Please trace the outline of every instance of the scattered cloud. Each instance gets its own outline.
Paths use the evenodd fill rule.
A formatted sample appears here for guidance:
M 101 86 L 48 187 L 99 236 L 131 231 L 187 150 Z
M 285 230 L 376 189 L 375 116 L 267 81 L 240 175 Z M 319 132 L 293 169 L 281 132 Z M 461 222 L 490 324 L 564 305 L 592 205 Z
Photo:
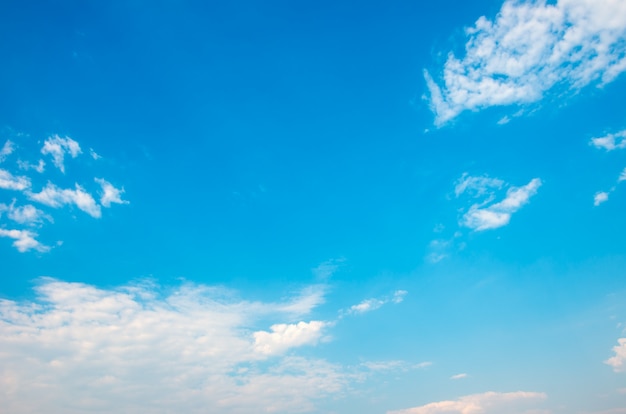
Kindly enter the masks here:
M 379 309 L 379 308 L 388 303 L 398 304 L 404 301 L 404 297 L 409 293 L 404 290 L 396 290 L 391 297 L 379 298 L 372 298 L 364 300 L 357 304 L 353 305 L 344 313 L 354 315 L 358 314 L 362 314 Z
M 594 196 L 594 206 L 598 206 L 603 203 L 609 200 L 609 193 L 607 192 L 597 192 Z
M 14 199 L 10 205 L 0 203 L 0 214 L 6 212 L 9 219 L 20 224 L 26 224 L 31 225 L 42 224 L 44 220 L 52 222 L 53 221 L 51 217 L 40 210 L 29 204 L 22 206 L 15 207 L 16 200 Z
M 318 339 L 326 323 L 318 321 L 273 325 L 270 332 L 253 330 L 260 318 L 259 309 L 280 309 L 277 304 L 244 301 L 216 287 L 189 285 L 163 289 L 151 283 L 138 283 L 109 289 L 45 278 L 38 281 L 35 300 L 19 302 L 0 299 L 0 396 L 5 411 L 18 414 L 30 412 L 64 413 L 71 412 L 149 412 L 155 414 L 173 412 L 205 413 L 212 412 L 226 413 L 273 412 L 288 413 L 316 411 L 317 399 L 342 395 L 361 375 L 325 360 L 294 355 L 282 356 L 284 350 L 312 344 Z M 274 314 L 278 320 L 290 314 Z
M 390 411 L 386 414 L 428 414 L 447 413 L 470 414 L 492 414 L 501 413 L 503 409 L 507 409 L 506 413 L 515 414 L 521 414 L 527 412 L 522 408 L 525 405 L 542 401 L 548 397 L 543 393 L 518 391 L 506 393 L 489 392 L 464 396 L 456 400 L 440 401 L 427 404 L 422 406 L 406 409 L 394 411 Z
M 45 155 L 50 154 L 53 159 L 53 163 L 61 172 L 65 173 L 65 167 L 64 162 L 65 154 L 69 154 L 73 158 L 75 158 L 82 153 L 81 149 L 78 143 L 69 137 L 62 138 L 55 134 L 47 139 L 44 143 L 41 153 Z
M 322 336 L 322 330 L 327 324 L 321 321 L 312 321 L 310 322 L 300 322 L 296 324 L 277 324 L 270 327 L 271 332 L 261 331 L 254 332 L 254 348 L 256 352 L 266 355 L 272 355 L 281 354 L 291 348 L 307 345 L 316 345 Z
M 14 152 L 15 148 L 15 146 L 13 142 L 9 140 L 8 139 L 0 150 L 0 163 L 5 161 L 5 160 L 8 156 Z
M 626 168 L 623 169 L 625 170 L 623 170 L 618 178 L 618 182 L 626 181 Z
M 31 182 L 29 178 L 24 176 L 15 176 L 7 170 L 0 169 L 0 189 L 14 190 L 21 191 L 28 189 L 31 185 Z
M 28 197 L 32 200 L 54 208 L 58 208 L 67 205 L 73 205 L 95 218 L 101 217 L 101 211 L 100 207 L 95 201 L 93 197 L 82 188 L 79 184 L 75 183 L 75 189 L 62 189 L 49 182 L 39 193 L 28 193 Z
M 486 175 L 482 176 L 471 176 L 467 173 L 463 173 L 461 177 L 457 181 L 455 187 L 455 194 L 458 198 L 462 193 L 467 193 L 475 197 L 480 197 L 491 193 L 493 189 L 500 189 L 506 184 L 503 180 L 492 178 Z
M 556 2 L 506 0 L 493 21 L 483 16 L 478 19 L 473 27 L 466 29 L 467 40 L 463 57 L 459 58 L 450 52 L 444 65 L 442 75 L 436 79 L 425 69 L 424 75 L 429 93 L 429 103 L 435 115 L 435 125 L 440 126 L 467 110 L 473 111 L 492 106 L 533 103 L 542 99 L 545 93 L 555 87 L 575 91 L 591 84 L 604 85 L 612 81 L 626 69 L 626 45 L 623 40 L 626 36 L 626 3 L 612 0 L 560 0 Z
M 455 375 L 454 375 L 450 377 L 450 379 L 455 380 L 463 379 L 468 377 L 468 374 L 464 373 L 460 373 Z
M 102 190 L 100 201 L 101 205 L 107 208 L 111 207 L 111 203 L 124 204 L 128 204 L 129 202 L 121 199 L 121 195 L 125 192 L 123 188 L 119 189 L 115 188 L 112 184 L 105 180 L 101 178 L 95 178 L 95 182 L 96 182 L 101 186 Z
M 345 261 L 345 259 L 341 258 L 339 259 L 334 259 L 328 260 L 322 263 L 316 267 L 312 270 L 313 275 L 319 280 L 325 281 L 331 277 L 339 268 Z
M 91 156 L 94 160 L 98 160 L 102 158 L 103 157 L 98 154 L 97 154 L 93 148 L 90 148 L 89 152 Z
M 479 184 L 464 187 L 459 191 L 459 183 L 455 189 L 457 196 L 467 191 L 476 198 L 477 194 L 483 197 L 482 201 L 478 203 L 474 203 L 463 216 L 461 221 L 461 225 L 476 231 L 480 231 L 498 228 L 509 224 L 512 214 L 522 208 L 537 191 L 542 184 L 541 180 L 537 178 L 532 179 L 528 184 L 520 187 L 511 187 L 507 190 L 505 198 L 498 202 L 494 203 L 495 193 L 490 188 L 499 188 L 503 185 L 497 179 L 498 187 L 492 184 L 494 180 L 486 177 L 477 177 L 480 179 L 472 181 L 475 177 L 471 177 L 467 176 L 462 182 L 478 182 Z
M 26 161 L 21 160 L 17 160 L 18 166 L 21 170 L 29 171 L 27 170 L 34 170 L 39 173 L 43 173 L 45 170 L 45 162 L 41 159 L 40 159 L 37 164 L 32 164 Z
M 615 133 L 611 133 L 604 136 L 591 139 L 590 144 L 597 148 L 601 149 L 605 149 L 607 151 L 612 151 L 618 149 L 622 149 L 626 148 L 626 130 Z
M 20 230 L 14 229 L 8 230 L 0 228 L 0 237 L 10 238 L 14 240 L 12 244 L 19 252 L 26 252 L 31 250 L 35 250 L 41 252 L 46 252 L 50 250 L 49 247 L 42 244 L 36 240 L 37 234 L 29 230 Z
M 626 372 L 626 338 L 620 338 L 617 345 L 613 347 L 614 356 L 603 362 L 612 367 L 615 372 Z

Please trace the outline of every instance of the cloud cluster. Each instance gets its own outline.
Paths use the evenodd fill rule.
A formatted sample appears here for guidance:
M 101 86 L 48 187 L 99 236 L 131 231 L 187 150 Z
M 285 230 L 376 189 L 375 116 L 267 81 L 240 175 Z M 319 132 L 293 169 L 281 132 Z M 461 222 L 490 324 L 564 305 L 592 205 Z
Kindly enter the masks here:
M 543 184 L 539 178 L 534 178 L 526 185 L 519 187 L 510 186 L 502 200 L 495 202 L 496 196 L 495 190 L 508 186 L 501 180 L 490 178 L 486 176 L 478 177 L 471 176 L 466 173 L 458 181 L 454 190 L 457 197 L 467 192 L 474 198 L 480 198 L 480 202 L 474 202 L 463 216 L 460 223 L 463 226 L 476 231 L 495 229 L 509 224 L 512 215 L 528 203 L 531 197 L 536 194 L 538 189 Z
M 532 103 L 540 100 L 549 89 L 556 88 L 576 91 L 590 84 L 605 85 L 613 80 L 626 69 L 626 2 L 611 0 L 559 0 L 555 3 L 544 0 L 529 1 L 507 0 L 493 21 L 483 16 L 476 21 L 475 25 L 466 30 L 467 40 L 463 57 L 459 58 L 450 52 L 443 67 L 443 73 L 435 78 L 425 69 L 424 74 L 429 92 L 429 103 L 435 115 L 435 124 L 440 126 L 467 110 L 477 110 L 491 106 Z
M 606 364 L 612 367 L 615 372 L 626 372 L 626 338 L 619 338 L 618 341 L 618 345 L 614 346 L 613 349 L 615 355 L 605 361 Z
M 128 204 L 128 201 L 122 199 L 124 188 L 118 188 L 103 178 L 94 178 L 91 182 L 99 185 L 99 204 L 86 186 L 75 182 L 73 187 L 63 188 L 52 182 L 49 178 L 45 186 L 36 190 L 37 177 L 26 175 L 30 170 L 43 175 L 46 162 L 41 158 L 35 163 L 18 158 L 13 160 L 14 170 L 10 169 L 10 160 L 19 149 L 19 145 L 8 139 L 0 150 L 0 161 L 3 165 L 0 169 L 0 190 L 10 191 L 12 200 L 10 204 L 0 202 L 0 237 L 13 239 L 13 246 L 20 252 L 34 251 L 43 252 L 49 251 L 50 247 L 38 241 L 39 234 L 36 229 L 53 222 L 50 210 L 46 212 L 26 202 L 35 202 L 41 206 L 56 209 L 64 207 L 76 208 L 95 218 L 102 217 L 102 208 L 110 208 L 112 204 Z M 54 135 L 45 140 L 40 150 L 41 154 L 50 156 L 54 165 L 65 175 L 66 170 L 65 157 L 77 158 L 82 152 L 79 143 L 68 137 Z M 91 149 L 93 159 L 100 159 L 100 156 L 94 157 L 95 152 Z
M 360 375 L 323 360 L 301 357 L 284 351 L 301 346 L 315 344 L 327 323 L 319 321 L 291 323 L 292 313 L 288 310 L 295 302 L 312 303 L 304 296 L 317 294 L 315 289 L 307 289 L 286 302 L 274 303 L 240 300 L 235 293 L 217 287 L 185 285 L 166 290 L 147 282 L 106 289 L 79 283 L 71 283 L 45 278 L 36 287 L 36 300 L 24 302 L 0 300 L 0 396 L 5 411 L 17 414 L 31 412 L 64 413 L 97 412 L 142 412 L 155 413 L 180 412 L 201 413 L 298 412 L 314 410 L 316 399 L 342 393 Z M 267 318 L 287 322 L 272 325 L 270 332 L 254 329 Z
M 610 133 L 600 137 L 595 137 L 590 140 L 590 145 L 591 145 L 598 149 L 602 149 L 609 152 L 626 148 L 626 129 L 615 133 Z M 609 189 L 611 190 L 597 192 L 594 196 L 594 206 L 598 206 L 608 200 L 611 193 L 617 189 L 615 185 Z M 624 168 L 619 175 L 617 179 L 618 184 L 626 180 L 626 168 Z
M 491 392 L 470 395 L 461 397 L 456 400 L 452 400 L 433 402 L 422 406 L 394 411 L 390 411 L 386 414 L 430 414 L 447 413 L 470 414 L 493 414 L 505 412 L 509 414 L 538 413 L 534 410 L 530 411 L 523 408 L 530 403 L 536 403 L 544 400 L 548 397 L 543 393 L 518 391 L 505 393 Z

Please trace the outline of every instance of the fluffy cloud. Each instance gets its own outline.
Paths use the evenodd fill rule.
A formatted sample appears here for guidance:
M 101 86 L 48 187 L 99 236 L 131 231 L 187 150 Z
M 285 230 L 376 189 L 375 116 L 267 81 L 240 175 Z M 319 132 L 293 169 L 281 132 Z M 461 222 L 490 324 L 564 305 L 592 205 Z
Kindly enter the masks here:
M 53 135 L 46 140 L 41 150 L 42 154 L 46 155 L 48 154 L 52 156 L 54 165 L 62 172 L 65 173 L 65 167 L 64 162 L 65 154 L 69 154 L 73 158 L 75 158 L 82 153 L 81 149 L 78 143 L 69 137 L 62 138 L 57 135 Z
M 92 196 L 82 188 L 79 184 L 75 184 L 75 189 L 62 189 L 49 182 L 40 193 L 27 193 L 30 199 L 51 207 L 58 208 L 67 205 L 73 205 L 95 218 L 101 217 L 101 209 Z
M 101 186 L 102 190 L 100 201 L 101 205 L 107 208 L 111 206 L 111 203 L 124 204 L 128 204 L 129 202 L 121 199 L 121 194 L 124 193 L 124 189 L 119 189 L 115 188 L 112 184 L 105 180 L 101 178 L 95 178 L 95 182 L 96 182 Z
M 607 365 L 611 366 L 615 372 L 626 372 L 626 338 L 620 338 L 618 341 L 618 345 L 613 347 L 614 354 L 616 355 L 604 361 Z
M 442 401 L 430 403 L 422 406 L 395 411 L 389 411 L 388 414 L 430 414 L 447 413 L 470 414 L 492 414 L 501 413 L 506 409 L 506 413 L 514 414 L 527 412 L 521 406 L 528 403 L 541 401 L 547 399 L 544 393 L 518 391 L 506 393 L 489 392 L 465 396 L 455 400 Z
M 316 345 L 322 334 L 322 330 L 327 324 L 321 321 L 312 321 L 310 322 L 300 322 L 296 324 L 278 324 L 271 326 L 271 332 L 262 331 L 258 331 L 253 334 L 255 342 L 254 347 L 256 352 L 266 355 L 274 355 L 283 353 L 291 348 L 306 345 Z
M 9 205 L 0 203 L 0 213 L 6 212 L 9 219 L 20 224 L 26 224 L 30 225 L 41 224 L 44 220 L 44 219 L 52 222 L 52 218 L 30 204 L 16 207 L 15 205 L 16 201 L 15 200 Z
M 9 140 L 8 139 L 0 150 L 0 162 L 3 162 L 8 156 L 14 152 L 15 147 L 13 142 Z
M 486 185 L 478 186 L 478 191 L 487 198 L 482 202 L 473 204 L 464 215 L 461 221 L 461 225 L 477 231 L 499 228 L 508 224 L 512 215 L 524 206 L 537 191 L 542 184 L 540 178 L 534 178 L 529 183 L 524 186 L 518 187 L 510 187 L 507 191 L 504 199 L 496 203 L 492 202 L 496 194 L 487 191 L 490 187 Z M 472 179 L 474 177 L 466 177 L 465 181 Z M 455 190 L 457 197 L 461 193 Z M 464 191 L 473 188 L 468 186 Z M 488 179 L 482 176 L 483 181 Z
M 530 1 L 507 0 L 493 21 L 483 16 L 478 19 L 473 27 L 466 29 L 467 39 L 464 58 L 457 58 L 453 53 L 449 53 L 440 79 L 434 79 L 428 71 L 423 71 L 430 94 L 430 104 L 435 116 L 435 125 L 442 125 L 466 110 L 477 110 L 491 106 L 529 103 L 540 100 L 545 92 L 556 86 L 574 91 L 593 83 L 600 85 L 609 83 L 626 69 L 626 44 L 623 40 L 626 36 L 626 2 L 613 0 L 558 0 L 555 5 L 544 0 Z
M 14 190 L 21 191 L 28 189 L 31 185 L 31 182 L 29 178 L 24 176 L 15 176 L 8 171 L 0 168 L 0 189 Z
M 18 230 L 16 229 L 8 230 L 0 228 L 0 237 L 4 237 L 13 239 L 13 246 L 20 252 L 26 252 L 31 250 L 35 250 L 41 252 L 46 252 L 50 250 L 49 247 L 42 244 L 36 240 L 37 234 L 31 231 L 27 230 Z
M 612 134 L 612 133 L 601 137 L 591 138 L 590 144 L 597 148 L 601 149 L 605 149 L 607 151 L 612 151 L 618 149 L 622 149 L 626 148 L 626 130 L 625 130 Z
M 65 413 L 98 412 L 135 412 L 160 413 L 176 412 L 205 413 L 293 412 L 314 411 L 316 399 L 341 393 L 356 377 L 342 368 L 323 360 L 296 356 L 268 358 L 267 353 L 259 352 L 258 337 L 275 347 L 279 336 L 291 345 L 309 343 L 325 325 L 321 322 L 275 325 L 265 337 L 252 329 L 260 318 L 290 316 L 279 311 L 287 304 L 250 302 L 238 299 L 234 293 L 215 287 L 185 285 L 165 291 L 147 283 L 123 286 L 115 289 L 100 289 L 90 285 L 42 279 L 36 289 L 37 297 L 31 302 L 0 301 L 0 397 L 5 411 L 18 414 L 30 412 Z
M 605 192 L 597 192 L 594 196 L 594 206 L 598 206 L 603 203 L 609 200 L 609 193 Z

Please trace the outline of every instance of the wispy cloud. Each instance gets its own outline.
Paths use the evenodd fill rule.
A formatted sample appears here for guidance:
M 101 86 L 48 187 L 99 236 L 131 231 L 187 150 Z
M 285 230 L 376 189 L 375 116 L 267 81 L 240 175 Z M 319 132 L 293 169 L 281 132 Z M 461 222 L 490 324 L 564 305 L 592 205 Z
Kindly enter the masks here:
M 65 154 L 69 154 L 73 158 L 75 158 L 82 153 L 80 146 L 76 141 L 68 137 L 62 138 L 57 135 L 53 135 L 46 140 L 41 150 L 42 154 L 46 155 L 48 154 L 52 156 L 54 165 L 62 172 L 65 173 L 65 167 L 64 162 Z
M 476 110 L 492 106 L 530 103 L 540 100 L 546 92 L 556 86 L 575 91 L 593 83 L 600 85 L 609 83 L 626 69 L 626 44 L 622 41 L 626 36 L 626 3 L 612 0 L 560 0 L 556 2 L 507 0 L 493 21 L 481 16 L 473 26 L 466 30 L 467 39 L 464 56 L 460 58 L 449 52 L 441 77 L 434 78 L 426 69 L 424 74 L 429 92 L 430 105 L 435 115 L 435 124 L 440 126 L 467 110 Z
M 455 188 L 455 195 L 458 197 L 464 193 L 470 194 L 474 197 L 480 197 L 487 194 L 491 194 L 493 189 L 499 189 L 506 185 L 504 181 L 496 178 L 492 178 L 486 175 L 480 176 L 471 176 L 467 173 L 464 173 L 456 183 Z
M 341 367 L 321 359 L 293 355 L 281 356 L 283 351 L 315 343 L 326 324 L 318 321 L 273 325 L 270 332 L 254 331 L 253 327 L 259 323 L 259 308 L 276 310 L 281 307 L 273 303 L 249 302 L 224 293 L 220 288 L 191 285 L 165 290 L 148 283 L 132 284 L 113 289 L 102 289 L 86 284 L 61 282 L 53 279 L 42 279 L 36 289 L 37 297 L 33 302 L 0 301 L 0 397 L 5 411 L 18 414 L 29 412 L 61 413 L 94 411 L 105 412 L 217 412 L 222 413 L 273 412 L 290 413 L 316 410 L 315 401 L 319 398 L 341 394 L 358 377 Z M 290 314 L 275 314 L 278 321 Z
M 15 207 L 16 200 L 14 200 L 10 205 L 0 203 L 0 214 L 6 212 L 9 219 L 20 224 L 34 225 L 38 224 L 42 224 L 44 220 L 52 222 L 53 221 L 51 217 L 40 210 L 29 204 Z
M 45 170 L 45 163 L 44 161 L 40 159 L 37 164 L 32 164 L 26 161 L 20 160 L 17 161 L 18 167 L 22 170 L 28 171 L 29 170 L 34 170 L 39 173 L 43 173 Z
M 101 187 L 102 191 L 100 201 L 101 205 L 107 208 L 111 206 L 111 203 L 122 204 L 128 204 L 129 202 L 121 199 L 121 195 L 125 192 L 123 188 L 119 189 L 115 187 L 107 181 L 101 178 L 95 178 L 95 182 L 97 182 Z
M 626 338 L 620 338 L 617 345 L 613 347 L 614 356 L 604 361 L 607 365 L 611 366 L 615 372 L 626 372 Z
M 4 169 L 0 169 L 0 189 L 14 190 L 21 191 L 28 189 L 31 185 L 31 182 L 29 178 L 25 176 L 16 176 Z
M 600 137 L 592 138 L 590 144 L 597 148 L 601 149 L 605 149 L 607 151 L 612 151 L 618 149 L 622 149 L 626 148 L 626 130 L 615 133 L 610 133 L 604 136 Z
M 594 206 L 598 206 L 603 203 L 609 200 L 609 193 L 607 192 L 597 192 L 594 196 Z
M 15 146 L 13 142 L 9 140 L 8 139 L 0 150 L 0 163 L 5 161 L 5 160 L 8 156 L 14 152 L 15 148 Z
M 396 290 L 391 297 L 377 298 L 372 298 L 364 300 L 357 304 L 351 306 L 345 313 L 354 315 L 357 314 L 361 314 L 376 310 L 388 303 L 392 303 L 397 304 L 401 303 L 404 299 L 408 292 L 404 290 Z
M 21 230 L 13 229 L 9 230 L 0 228 L 0 237 L 4 237 L 9 238 L 14 240 L 12 244 L 20 252 L 26 252 L 31 250 L 35 250 L 41 252 L 46 252 L 50 250 L 49 247 L 42 244 L 36 240 L 37 233 L 33 232 L 29 230 Z
M 28 193 L 28 198 L 51 207 L 58 208 L 67 205 L 73 205 L 95 218 L 101 217 L 101 209 L 92 196 L 82 188 L 79 184 L 75 184 L 75 189 L 62 189 L 49 182 L 39 193 Z
M 386 414 L 428 414 L 447 413 L 470 414 L 493 414 L 500 413 L 505 408 L 509 414 L 524 414 L 523 405 L 544 400 L 548 397 L 543 393 L 518 391 L 506 393 L 489 392 L 464 396 L 456 400 L 449 400 L 430 403 L 422 406 L 394 411 L 390 411 Z
M 537 178 L 532 179 L 528 184 L 520 187 L 509 187 L 503 200 L 493 203 L 496 195 L 492 188 L 501 188 L 504 184 L 501 180 L 497 180 L 486 177 L 472 177 L 465 174 L 462 177 L 461 183 L 474 183 L 471 185 L 466 185 L 456 184 L 455 193 L 458 198 L 462 193 L 468 192 L 475 197 L 482 196 L 482 201 L 472 204 L 468 211 L 464 214 L 461 220 L 461 225 L 476 231 L 480 231 L 499 228 L 509 224 L 512 215 L 524 206 L 537 191 L 542 184 L 541 180 Z
M 466 373 L 458 373 L 460 374 L 452 375 L 450 378 L 450 379 L 455 380 L 463 379 L 468 377 L 468 374 Z

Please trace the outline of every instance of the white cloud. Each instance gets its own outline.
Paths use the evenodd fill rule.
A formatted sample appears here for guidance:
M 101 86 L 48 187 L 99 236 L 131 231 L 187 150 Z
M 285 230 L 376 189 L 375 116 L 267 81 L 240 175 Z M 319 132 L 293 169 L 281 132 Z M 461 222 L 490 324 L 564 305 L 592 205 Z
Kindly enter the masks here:
M 450 379 L 455 380 L 457 380 L 467 378 L 468 375 L 465 373 L 460 373 L 455 375 L 454 375 L 450 377 Z
M 357 304 L 353 305 L 346 311 L 341 313 L 354 315 L 357 314 L 362 314 L 379 309 L 384 305 L 388 303 L 398 304 L 404 301 L 404 297 L 409 293 L 405 290 L 396 290 L 391 297 L 377 298 L 372 298 L 364 300 Z
M 625 130 L 612 134 L 608 134 L 602 137 L 592 138 L 590 144 L 600 149 L 604 149 L 607 151 L 612 151 L 618 149 L 622 149 L 626 148 L 626 130 Z
M 407 371 L 413 369 L 423 369 L 428 367 L 432 365 L 432 362 L 427 361 L 415 364 L 412 364 L 405 361 L 397 360 L 393 360 L 389 361 L 368 361 L 360 364 L 371 371 L 383 372 L 381 371 Z
M 94 151 L 91 147 L 89 151 L 91 156 L 94 160 L 98 160 L 102 158 L 102 156 L 101 156 Z
M 257 352 L 251 327 L 259 320 L 259 309 L 277 309 L 276 304 L 242 301 L 220 288 L 186 285 L 164 291 L 148 283 L 123 286 L 115 289 L 100 289 L 90 285 L 41 279 L 35 301 L 19 303 L 0 299 L 0 397 L 5 411 L 17 414 L 32 412 L 61 413 L 104 412 L 143 412 L 155 414 L 176 412 L 195 413 L 214 412 L 228 414 L 258 412 L 277 412 L 284 413 L 316 411 L 316 400 L 330 396 L 340 396 L 357 377 L 338 366 L 320 359 L 277 355 L 269 360 L 266 354 Z M 291 337 L 290 344 L 307 343 L 322 329 L 320 323 L 311 322 L 295 329 L 299 334 Z M 288 325 L 286 330 L 277 329 L 267 333 L 274 341 L 276 333 L 287 331 L 296 325 Z
M 123 188 L 119 189 L 115 188 L 112 184 L 105 180 L 101 178 L 95 178 L 95 182 L 96 182 L 102 187 L 102 192 L 100 202 L 104 207 L 110 207 L 111 203 L 124 204 L 128 204 L 129 202 L 121 199 L 121 194 L 125 192 Z
M 624 168 L 624 169 L 621 173 L 618 179 L 618 182 L 626 181 L 626 168 Z
M 75 189 L 61 189 L 49 181 L 45 188 L 40 193 L 29 193 L 27 194 L 30 199 L 55 208 L 61 207 L 64 205 L 73 205 L 95 218 L 101 217 L 101 211 L 100 207 L 95 201 L 93 197 L 82 188 L 79 184 L 75 184 Z
M 541 401 L 546 399 L 546 393 L 528 392 L 519 391 L 506 393 L 489 392 L 464 396 L 456 400 L 440 401 L 427 404 L 422 406 L 406 409 L 394 411 L 389 411 L 388 414 L 428 414 L 447 413 L 470 414 L 492 414 L 501 413 L 503 409 L 507 409 L 506 413 L 515 414 L 521 414 L 525 412 L 521 406 L 533 402 Z
M 47 139 L 44 144 L 40 152 L 45 155 L 48 154 L 52 155 L 54 165 L 62 172 L 65 172 L 64 160 L 65 154 L 69 154 L 73 158 L 75 158 L 82 153 L 81 149 L 78 143 L 69 137 L 62 138 L 55 134 Z
M 15 207 L 16 200 L 14 200 L 10 205 L 0 204 L 0 213 L 6 212 L 9 219 L 21 224 L 33 225 L 42 223 L 44 219 L 52 222 L 52 218 L 40 210 L 29 204 L 22 206 Z
M 458 198 L 462 193 L 468 193 L 475 197 L 479 197 L 491 193 L 492 189 L 501 189 L 505 184 L 503 180 L 487 177 L 489 176 L 471 176 L 467 173 L 463 173 L 459 180 L 457 180 L 455 187 L 455 194 Z
M 609 193 L 605 192 L 597 192 L 594 196 L 594 206 L 598 206 L 603 203 L 607 201 L 608 201 L 609 195 Z
M 436 125 L 444 124 L 466 110 L 477 110 L 491 106 L 532 103 L 540 100 L 546 92 L 554 87 L 576 91 L 590 84 L 605 85 L 626 70 L 626 44 L 623 40 L 626 36 L 626 2 L 613 0 L 558 0 L 555 5 L 544 0 L 532 1 L 507 0 L 493 21 L 481 16 L 473 27 L 466 29 L 467 39 L 464 58 L 457 58 L 453 53 L 449 53 L 443 68 L 441 80 L 435 81 L 428 71 L 424 72 Z
M 24 176 L 15 176 L 8 171 L 0 168 L 0 189 L 4 189 L 22 191 L 27 189 L 31 187 L 31 182 L 29 178 Z
M 272 355 L 281 354 L 291 348 L 307 345 L 316 345 L 322 334 L 322 330 L 327 324 L 321 321 L 312 321 L 310 322 L 300 322 L 296 324 L 275 324 L 270 327 L 271 332 L 261 331 L 254 332 L 254 348 L 256 352 L 266 355 Z
M 379 299 L 371 298 L 373 299 L 368 299 L 361 302 L 359 304 L 353 305 L 349 308 L 349 313 L 356 314 L 360 314 L 372 311 L 377 309 L 384 305 L 385 301 Z
M 498 228 L 507 225 L 510 221 L 511 215 L 516 212 L 527 203 L 532 196 L 536 194 L 537 190 L 542 184 L 540 178 L 533 178 L 527 185 L 520 187 L 512 187 L 507 190 L 506 197 L 500 202 L 489 204 L 491 197 L 485 202 L 472 205 L 469 210 L 463 217 L 461 224 L 466 227 L 479 231 Z
M 50 250 L 49 247 L 42 244 L 36 240 L 37 234 L 31 231 L 27 230 L 15 230 L 17 229 L 8 230 L 0 228 L 0 237 L 4 237 L 13 239 L 15 241 L 11 244 L 20 252 L 26 252 L 31 250 L 35 250 L 41 252 L 46 252 Z
M 626 338 L 619 338 L 618 341 L 618 345 L 614 346 L 613 350 L 616 355 L 604 361 L 607 365 L 611 366 L 615 372 L 626 372 Z
M 43 173 L 45 169 L 45 163 L 41 158 L 37 164 L 32 164 L 26 161 L 21 160 L 17 160 L 18 166 L 21 170 L 25 170 L 27 171 L 32 169 L 39 173 Z
M 14 152 L 15 148 L 13 141 L 7 140 L 3 146 L 0 150 L 0 163 L 4 161 L 8 156 Z

